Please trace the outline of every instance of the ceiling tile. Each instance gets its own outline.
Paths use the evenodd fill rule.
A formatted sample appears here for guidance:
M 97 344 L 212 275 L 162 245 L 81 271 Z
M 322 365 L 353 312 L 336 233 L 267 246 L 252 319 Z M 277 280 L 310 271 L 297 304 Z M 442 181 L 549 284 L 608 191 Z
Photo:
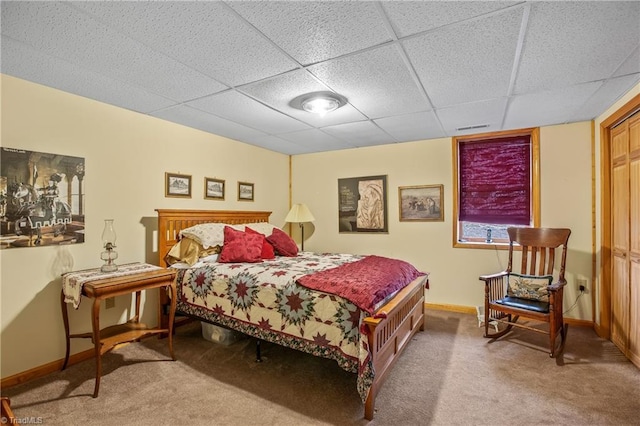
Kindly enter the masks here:
M 258 102 L 257 102 L 243 94 L 231 90 L 223 93 L 206 97 L 185 104 L 217 116 L 258 129 L 266 133 L 275 134 L 307 129 L 309 126 L 293 118 L 289 117 Z
M 197 129 L 239 141 L 266 135 L 259 131 L 207 113 L 184 105 L 179 105 L 149 114 L 150 115 L 173 122 Z
M 355 121 L 361 121 L 367 118 L 349 104 L 322 117 L 290 106 L 290 102 L 297 96 L 318 91 L 328 91 L 328 87 L 320 83 L 305 70 L 297 70 L 249 85 L 243 86 L 237 90 L 242 91 L 281 112 L 316 127 L 321 127 Z
M 610 77 L 640 42 L 640 2 L 592 2 L 532 2 L 530 16 L 518 75 L 515 86 L 515 93 L 519 94 L 552 89 L 585 82 L 601 80 Z
M 620 98 L 622 94 L 626 93 L 633 88 L 636 84 L 640 83 L 640 73 L 637 73 L 608 80 L 602 84 L 592 96 L 587 100 L 585 104 L 574 113 L 567 114 L 570 122 L 591 120 L 605 112 L 608 106 L 612 105 Z
M 228 4 L 241 15 L 303 65 L 307 65 L 353 52 L 391 40 L 391 35 L 387 32 L 383 19 L 373 2 L 329 2 L 321 1 L 275 2 L 233 1 Z
M 504 122 L 505 128 L 510 129 L 525 127 L 542 126 L 566 123 L 571 121 L 571 112 L 582 106 L 595 92 L 601 86 L 602 82 L 593 82 L 536 93 L 516 96 L 511 99 L 508 106 L 506 117 Z
M 10 75 L 95 100 L 138 112 L 147 113 L 173 105 L 176 102 L 146 91 L 140 87 L 111 79 L 63 60 L 50 56 L 4 36 L 1 41 L 2 49 L 1 73 Z
M 440 31 L 409 39 L 403 42 L 408 55 L 433 104 L 437 107 L 446 106 L 506 96 L 508 92 L 522 16 L 522 10 L 518 8 L 480 20 L 448 27 Z
M 15 9 L 10 4 L 6 11 L 3 5 L 3 21 L 11 24 L 2 27 L 3 34 L 32 46 L 54 57 L 64 58 L 85 69 L 102 74 L 107 77 L 144 88 L 156 94 L 178 101 L 186 100 L 222 90 L 226 87 L 216 81 L 182 64 L 148 48 L 139 42 L 125 36 L 79 11 L 64 4 L 33 2 L 23 9 Z
M 358 54 L 325 62 L 309 67 L 309 71 L 335 91 L 348 98 L 350 104 L 370 118 L 378 118 L 393 115 L 399 115 L 413 112 L 430 110 L 431 107 L 412 77 L 403 61 L 397 46 L 389 45 Z
M 428 112 L 421 112 L 398 116 L 388 117 L 374 120 L 375 124 L 399 142 L 404 142 L 438 138 L 446 136 L 433 110 Z
M 617 77 L 640 72 L 640 43 L 627 58 L 623 64 L 617 69 L 613 76 L 613 77 Z
M 279 137 L 270 135 L 260 136 L 247 138 L 246 142 L 259 146 L 272 151 L 283 153 L 289 155 L 303 154 L 313 152 L 315 152 L 315 147 L 305 147 L 293 142 L 288 141 Z
M 491 100 L 453 106 L 436 110 L 437 114 L 442 124 L 447 135 L 460 135 L 501 130 L 502 123 L 508 98 L 500 98 Z M 482 126 L 487 125 L 485 128 L 472 128 L 475 126 Z M 464 127 L 470 129 L 466 130 L 457 130 Z
M 285 134 L 278 136 L 281 138 L 295 143 L 303 148 L 308 152 L 318 152 L 353 148 L 356 146 L 334 137 L 327 133 L 317 129 L 310 129 L 312 130 L 307 130 Z
M 381 4 L 399 37 L 403 37 L 465 20 L 501 9 L 519 3 L 517 2 L 487 1 L 457 1 L 453 2 L 439 1 L 409 1 L 403 2 L 399 1 L 381 2 Z
M 297 65 L 247 23 L 237 17 L 224 2 L 215 1 L 195 2 L 175 2 L 73 2 L 75 6 L 91 13 L 131 37 L 195 69 L 228 85 L 237 85 L 260 79 L 295 68 Z
M 344 124 L 322 128 L 323 131 L 341 140 L 346 142 L 350 145 L 357 147 L 393 143 L 397 142 L 372 122 L 367 121 L 357 122 Z

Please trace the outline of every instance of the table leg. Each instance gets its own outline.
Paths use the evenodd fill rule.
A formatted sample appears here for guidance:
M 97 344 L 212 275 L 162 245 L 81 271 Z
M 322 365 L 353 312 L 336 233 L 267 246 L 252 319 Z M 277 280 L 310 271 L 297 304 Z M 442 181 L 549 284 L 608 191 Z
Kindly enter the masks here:
M 66 350 L 64 362 L 62 368 L 63 371 L 67 366 L 70 354 L 70 340 L 69 323 L 67 305 L 65 301 L 64 289 L 61 293 L 61 308 L 64 326 L 65 332 Z
M 140 313 L 141 295 L 141 291 L 136 291 L 135 296 L 135 317 L 134 321 L 137 323 L 141 322 L 140 321 Z
M 96 377 L 93 397 L 96 398 L 98 395 L 101 376 L 101 350 L 100 331 L 99 316 L 101 300 L 99 297 L 94 299 L 92 311 L 92 326 L 94 346 L 95 350 L 96 366 Z
M 175 357 L 173 349 L 173 332 L 175 317 L 176 306 L 177 300 L 177 291 L 175 281 L 170 285 L 171 296 L 169 317 L 168 330 L 168 337 L 170 354 L 173 360 L 175 360 Z

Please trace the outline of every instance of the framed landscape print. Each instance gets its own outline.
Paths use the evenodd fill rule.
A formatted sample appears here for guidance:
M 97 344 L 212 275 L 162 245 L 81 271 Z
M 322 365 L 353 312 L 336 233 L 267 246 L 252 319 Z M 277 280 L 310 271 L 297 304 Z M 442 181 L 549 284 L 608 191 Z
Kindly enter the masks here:
M 358 233 L 362 232 L 373 233 L 388 233 L 387 208 L 387 175 L 338 179 L 339 209 L 338 213 L 340 233 Z
M 254 201 L 254 183 L 238 182 L 238 201 Z
M 225 181 L 223 180 L 205 177 L 205 189 L 204 198 L 207 199 L 220 200 L 224 200 L 225 196 Z
M 165 175 L 165 197 L 191 198 L 191 176 L 189 175 L 178 174 L 166 172 Z
M 443 185 L 406 186 L 398 188 L 399 192 L 398 196 L 399 202 L 399 215 L 400 221 L 444 221 L 443 194 Z

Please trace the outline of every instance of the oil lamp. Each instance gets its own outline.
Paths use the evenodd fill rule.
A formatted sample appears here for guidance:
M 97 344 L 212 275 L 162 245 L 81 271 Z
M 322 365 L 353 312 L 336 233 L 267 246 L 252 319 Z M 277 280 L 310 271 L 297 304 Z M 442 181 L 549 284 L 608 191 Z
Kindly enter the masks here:
M 102 236 L 103 247 L 106 250 L 101 253 L 101 259 L 106 262 L 101 267 L 101 272 L 112 272 L 117 271 L 118 268 L 114 261 L 118 256 L 117 252 L 114 250 L 115 246 L 116 236 L 115 230 L 113 225 L 114 219 L 105 219 L 105 224 Z

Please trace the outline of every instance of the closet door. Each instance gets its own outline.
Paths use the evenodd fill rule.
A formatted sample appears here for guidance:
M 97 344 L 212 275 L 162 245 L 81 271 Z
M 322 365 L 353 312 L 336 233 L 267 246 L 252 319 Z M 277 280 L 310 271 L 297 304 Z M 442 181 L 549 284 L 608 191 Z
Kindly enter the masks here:
M 629 124 L 627 120 L 611 131 L 611 172 L 612 242 L 612 270 L 611 299 L 612 303 L 611 340 L 623 353 L 627 354 L 630 322 L 629 312 L 630 300 L 630 289 L 628 261 L 629 243 L 629 167 L 628 163 L 629 145 Z
M 640 114 L 636 113 L 611 131 L 611 167 L 612 247 L 611 320 L 611 341 L 635 364 L 640 367 Z
M 629 201 L 630 209 L 630 248 L 629 252 L 630 270 L 630 309 L 629 313 L 630 317 L 628 357 L 636 365 L 640 368 L 640 113 L 638 113 L 629 119 L 629 159 L 630 193 Z

